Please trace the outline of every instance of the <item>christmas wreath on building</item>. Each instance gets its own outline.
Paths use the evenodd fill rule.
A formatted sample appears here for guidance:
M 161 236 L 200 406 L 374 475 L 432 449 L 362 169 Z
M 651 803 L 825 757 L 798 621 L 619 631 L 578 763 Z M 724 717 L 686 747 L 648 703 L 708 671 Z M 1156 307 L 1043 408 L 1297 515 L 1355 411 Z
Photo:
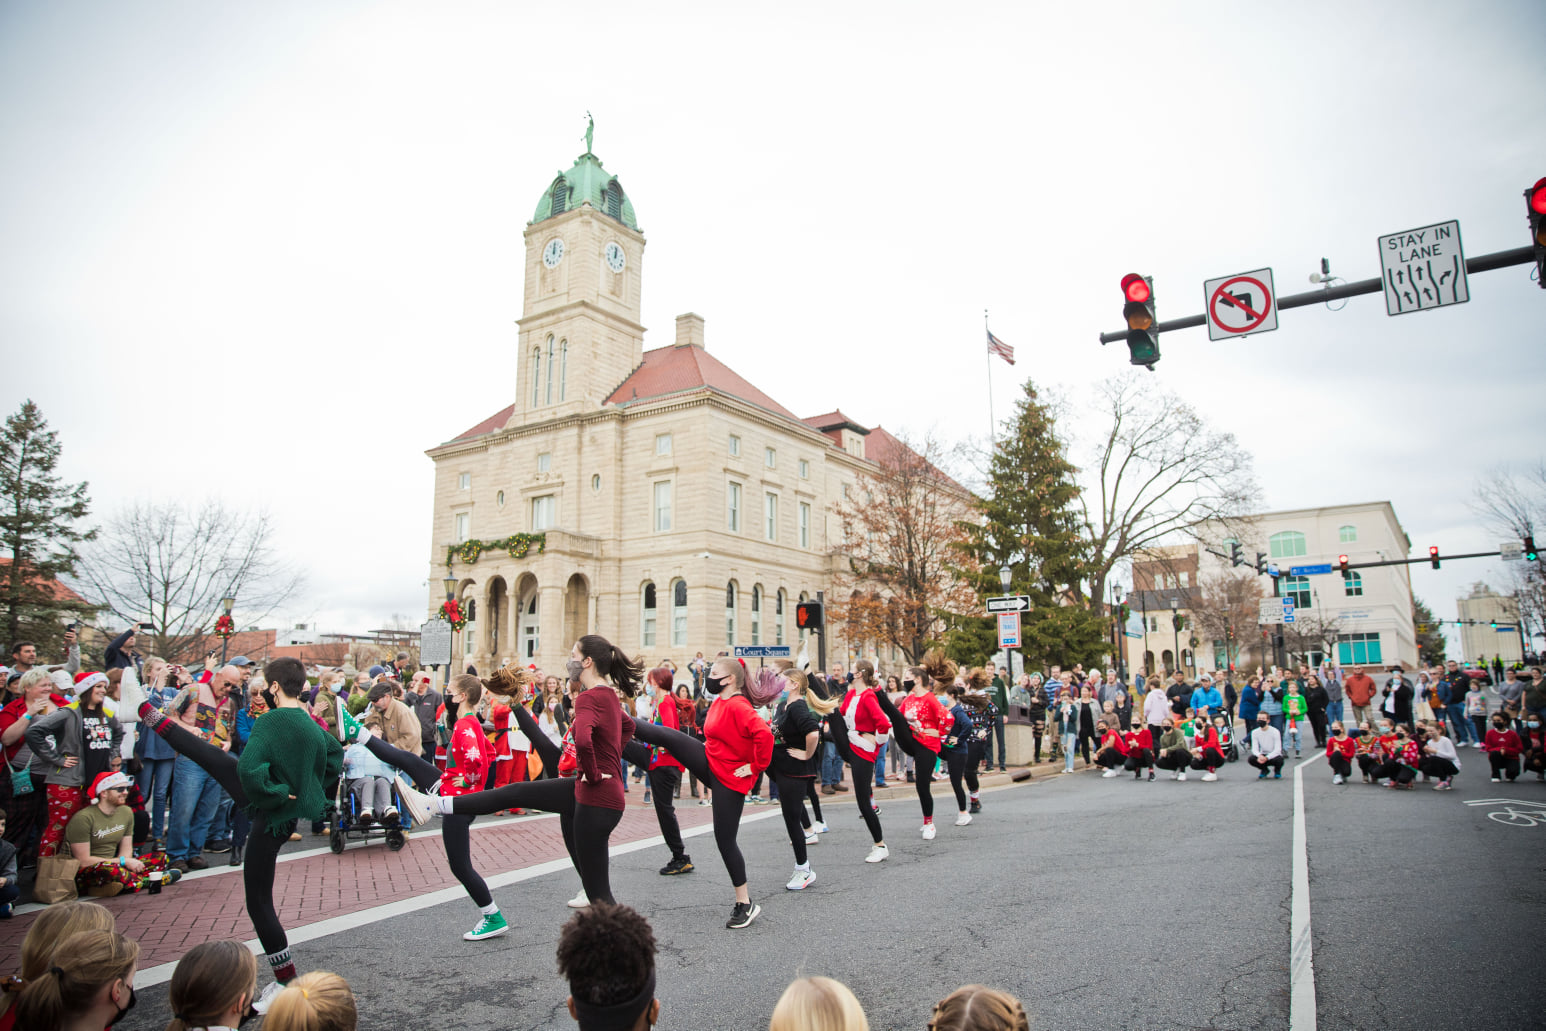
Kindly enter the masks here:
M 467 620 L 458 601 L 454 599 L 449 599 L 443 603 L 439 611 L 441 618 L 448 622 L 454 632 L 460 631 L 465 625 Z

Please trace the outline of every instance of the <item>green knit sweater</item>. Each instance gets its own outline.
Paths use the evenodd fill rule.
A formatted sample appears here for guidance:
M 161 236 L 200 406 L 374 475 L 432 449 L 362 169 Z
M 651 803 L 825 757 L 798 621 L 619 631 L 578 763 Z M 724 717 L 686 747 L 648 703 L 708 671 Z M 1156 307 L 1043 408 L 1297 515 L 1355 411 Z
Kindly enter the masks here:
M 328 801 L 326 790 L 338 781 L 342 768 L 342 748 L 338 741 L 322 729 L 302 707 L 279 707 L 255 720 L 251 735 L 238 763 L 238 774 L 251 809 L 264 820 L 269 834 L 282 834 L 291 819 L 315 820 L 321 816 Z

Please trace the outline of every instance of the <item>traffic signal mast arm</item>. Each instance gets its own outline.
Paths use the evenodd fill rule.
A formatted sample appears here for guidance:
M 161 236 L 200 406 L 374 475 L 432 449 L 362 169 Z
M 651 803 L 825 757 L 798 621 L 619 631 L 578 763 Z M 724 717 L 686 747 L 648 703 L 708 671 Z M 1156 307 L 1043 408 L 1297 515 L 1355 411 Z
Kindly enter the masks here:
M 1294 308 L 1371 293 L 1382 293 L 1385 287 L 1383 279 L 1377 277 L 1370 279 L 1278 298 L 1275 305 L 1280 309 Z M 1477 273 L 1536 262 L 1535 251 L 1532 245 L 1466 259 L 1467 273 Z M 1157 322 L 1149 332 L 1154 335 L 1206 325 L 1206 315 L 1200 314 L 1172 320 Z M 1132 329 L 1100 334 L 1100 343 L 1105 344 L 1129 339 Z

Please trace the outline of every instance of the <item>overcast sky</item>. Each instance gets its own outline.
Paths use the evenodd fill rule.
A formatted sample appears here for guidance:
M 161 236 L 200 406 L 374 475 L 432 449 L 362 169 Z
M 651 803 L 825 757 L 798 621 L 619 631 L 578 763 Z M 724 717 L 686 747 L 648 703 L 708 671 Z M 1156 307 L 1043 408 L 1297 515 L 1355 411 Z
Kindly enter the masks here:
M 1201 312 L 1204 279 L 1271 266 L 1281 294 L 1302 292 L 1323 255 L 1349 280 L 1379 275 L 1378 235 L 1457 218 L 1470 256 L 1527 244 L 1522 190 L 1546 174 L 1546 4 L 1519 3 L 1071 4 L 623 4 L 161 3 L 0 5 L 0 331 L 5 346 L 4 411 L 31 396 L 63 437 L 65 476 L 89 481 L 97 515 L 136 497 L 217 498 L 272 510 L 284 552 L 307 570 L 311 588 L 286 617 L 356 633 L 422 608 L 429 568 L 432 465 L 423 453 L 514 400 L 524 229 L 546 184 L 580 152 L 586 110 L 596 116 L 595 151 L 626 186 L 648 241 L 644 289 L 645 347 L 669 345 L 677 313 L 705 315 L 709 350 L 800 414 L 840 407 L 859 421 L 955 439 L 987 435 L 983 309 L 1019 364 L 993 368 L 993 403 L 1006 414 L 1024 375 L 1069 393 L 1127 366 L 1125 346 L 1099 346 L 1098 332 L 1121 328 L 1119 279 L 1130 270 L 1152 275 L 1161 319 Z M 1203 328 L 1166 335 L 1154 381 L 1187 397 L 1252 450 L 1271 509 L 1391 499 L 1417 553 L 1496 547 L 1466 503 L 1487 467 L 1539 460 L 1546 296 L 1522 267 L 1471 276 L 1469 304 L 1391 318 L 1378 295 L 1284 312 L 1278 332 L 1213 344 Z M 1416 592 L 1450 617 L 1458 590 L 1502 566 L 1476 561 L 1413 569 Z

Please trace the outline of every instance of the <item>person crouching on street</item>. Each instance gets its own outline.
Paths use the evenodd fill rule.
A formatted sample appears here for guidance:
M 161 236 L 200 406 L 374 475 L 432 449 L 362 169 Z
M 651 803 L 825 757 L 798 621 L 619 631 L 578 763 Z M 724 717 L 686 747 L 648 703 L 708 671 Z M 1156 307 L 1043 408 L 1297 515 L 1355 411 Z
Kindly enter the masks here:
M 1135 779 L 1141 779 L 1145 767 L 1148 772 L 1148 780 L 1153 781 L 1155 777 L 1154 766 L 1154 744 L 1151 733 L 1146 726 L 1139 724 L 1122 734 L 1127 753 L 1127 757 L 1123 767 L 1133 773 Z
M 1491 728 L 1485 735 L 1484 746 L 1491 769 L 1491 782 L 1499 783 L 1504 775 L 1511 783 L 1517 779 L 1521 770 L 1520 758 L 1523 746 L 1517 733 L 1510 724 L 1507 716 L 1501 711 L 1491 716 Z
M 1360 742 L 1347 734 L 1345 726 L 1341 721 L 1334 721 L 1331 727 L 1331 736 L 1327 742 L 1326 751 L 1328 762 L 1334 773 L 1333 784 L 1345 784 L 1351 773 L 1353 761 L 1358 757 Z
M 1191 752 L 1187 749 L 1185 736 L 1175 727 L 1174 718 L 1168 715 L 1163 718 L 1161 736 L 1158 742 L 1157 755 L 1155 762 L 1157 767 L 1171 772 L 1171 779 L 1184 781 L 1192 759 Z
M 1422 744 L 1422 754 L 1418 764 L 1420 770 L 1425 776 L 1439 778 L 1433 790 L 1452 790 L 1452 779 L 1459 771 L 1461 764 L 1454 742 L 1444 734 L 1444 723 L 1436 719 L 1423 726 L 1427 738 Z
M 1283 751 L 1281 735 L 1272 724 L 1270 715 L 1263 713 L 1258 715 L 1257 728 L 1251 733 L 1249 764 L 1259 770 L 1258 779 L 1266 779 L 1270 767 L 1275 779 L 1281 779 L 1283 766 L 1285 759 Z
M 1096 724 L 1096 730 L 1100 738 L 1100 744 L 1093 762 L 1104 769 L 1103 778 L 1112 778 L 1119 775 L 1121 767 L 1126 759 L 1126 744 L 1121 734 L 1115 727 L 1102 720 Z
M 1411 789 L 1419 767 L 1421 751 L 1406 725 L 1402 723 L 1395 726 L 1393 742 L 1387 751 L 1388 758 L 1375 773 L 1375 780 L 1388 779 L 1390 788 Z
M 1206 782 L 1213 782 L 1218 780 L 1216 770 L 1225 764 L 1223 745 L 1218 728 L 1202 718 L 1196 722 L 1193 738 L 1193 757 L 1191 765 L 1194 770 L 1205 771 L 1201 779 Z

